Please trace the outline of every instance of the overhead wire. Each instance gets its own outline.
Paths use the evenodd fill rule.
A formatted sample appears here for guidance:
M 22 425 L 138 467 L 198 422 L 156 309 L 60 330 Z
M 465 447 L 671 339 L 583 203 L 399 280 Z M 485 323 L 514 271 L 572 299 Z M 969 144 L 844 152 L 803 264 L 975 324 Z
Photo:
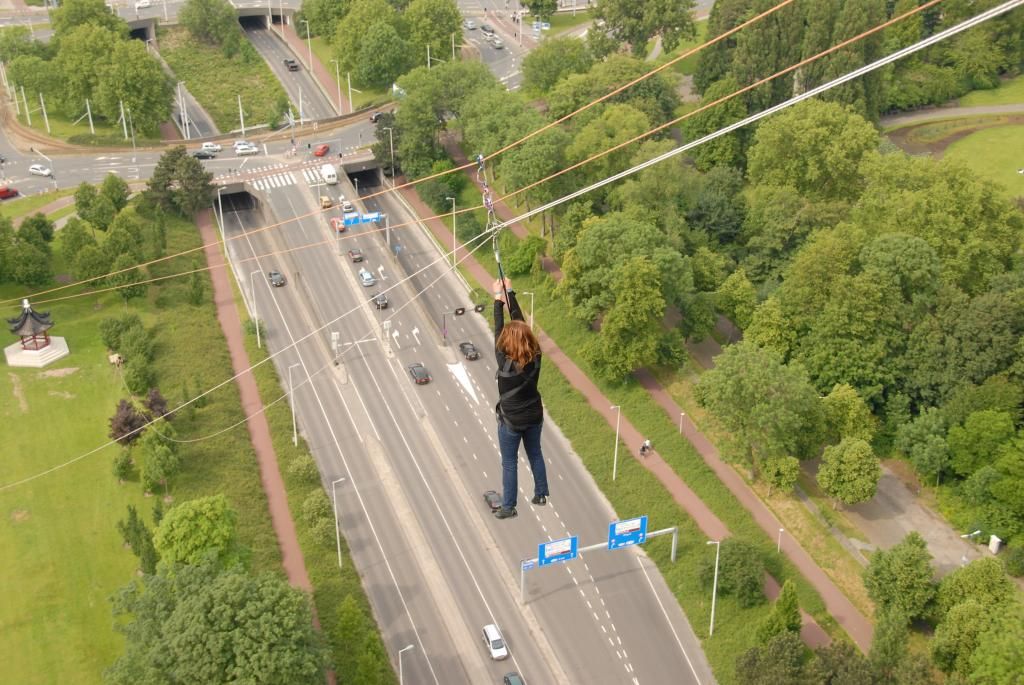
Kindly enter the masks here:
M 697 115 L 833 53 L 937 4 L 943 0 L 929 0 L 922 4 L 813 55 L 708 103 L 624 141 L 502 196 L 502 201 L 523 193 L 634 143 Z M 194 269 L 176 274 L 155 277 L 131 283 L 96 289 L 58 298 L 39 300 L 38 305 L 108 292 L 135 285 L 144 285 L 221 267 L 221 264 Z M 489 156 L 478 155 L 474 162 L 477 166 L 477 179 L 484 188 L 484 203 L 459 210 L 455 214 L 484 209 L 488 211 L 489 222 L 495 217 L 493 203 L 483 166 Z M 287 253 L 355 237 L 351 235 L 336 239 L 326 240 L 239 260 L 241 264 L 262 257 Z M 280 226 L 288 222 L 279 222 L 247 231 L 249 235 Z M 420 219 L 424 221 L 450 216 L 452 211 Z M 415 224 L 416 220 L 389 227 L 395 229 Z M 495 241 L 494 249 L 496 260 L 500 268 L 500 253 Z M 295 217 L 289 221 L 312 216 L 308 214 Z M 234 241 L 245 234 L 229 238 Z M 385 229 L 372 229 L 364 234 Z M 56 289 L 39 293 L 44 294 Z
M 774 6 L 750 18 L 717 36 L 688 50 L 645 73 L 601 96 L 586 103 L 575 110 L 529 133 L 494 152 L 484 156 L 487 161 L 523 143 L 537 135 L 616 95 L 708 47 L 728 38 L 750 25 L 795 2 L 795 0 L 783 0 Z M 196 247 L 113 271 L 103 275 L 64 284 L 24 296 L 0 300 L 0 304 L 16 302 L 26 297 L 32 299 L 38 296 L 55 292 L 93 281 L 106 278 L 196 252 L 204 249 L 206 245 Z M 472 167 L 475 163 L 471 161 L 463 165 L 429 175 L 360 197 L 364 200 L 390 193 Z M 295 221 L 325 213 L 330 208 L 322 208 L 317 210 L 255 229 L 251 233 L 277 228 Z M 243 236 L 232 236 L 231 241 Z M 295 167 L 300 168 L 307 165 L 300 164 Z
M 721 128 L 698 139 L 687 143 L 523 213 L 516 217 L 499 223 L 493 228 L 478 235 L 474 240 L 482 238 L 499 229 L 531 217 L 582 195 L 639 172 L 665 160 L 792 106 L 928 47 L 934 44 L 1023 5 L 1024 0 L 1007 0 L 1006 2 L 872 62 L 762 111 Z M 277 357 L 359 309 L 359 305 L 306 334 L 263 359 L 174 408 L 170 413 L 176 412 L 213 392 L 259 366 Z M 112 440 L 73 459 L 12 483 L 0 485 L 1 492 L 37 479 L 73 464 L 117 442 Z M 394 284 L 383 292 L 389 292 L 442 260 L 447 261 L 448 253 L 443 253 L 437 259 Z M 407 306 L 456 266 L 447 267 L 438 279 L 419 291 Z M 487 242 L 482 242 L 457 262 L 464 261 Z M 161 418 L 155 418 L 126 435 L 132 435 Z M 399 309 L 392 313 L 389 319 L 398 313 Z

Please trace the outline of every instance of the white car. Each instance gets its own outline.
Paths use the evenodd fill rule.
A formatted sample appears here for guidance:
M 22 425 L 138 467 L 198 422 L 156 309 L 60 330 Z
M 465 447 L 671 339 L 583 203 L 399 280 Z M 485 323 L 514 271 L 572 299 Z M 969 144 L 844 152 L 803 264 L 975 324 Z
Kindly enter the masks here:
M 508 652 L 507 647 L 498 628 L 495 624 L 489 624 L 483 627 L 483 640 L 488 650 L 490 657 L 494 660 L 502 660 L 508 658 Z
M 244 140 L 238 140 L 233 142 L 233 146 L 236 150 L 243 147 L 254 147 L 254 144 L 248 141 Z
M 354 205 L 349 201 L 343 198 L 341 202 L 341 207 L 343 212 L 351 212 L 355 211 Z
M 241 156 L 246 156 L 259 154 L 260 149 L 253 145 L 248 145 L 250 146 L 238 147 L 235 149 L 236 155 Z
M 40 164 L 34 164 L 29 167 L 29 173 L 33 175 L 48 177 L 52 176 L 52 171 L 51 169 Z
M 151 0 L 137 0 L 134 5 L 135 9 L 138 10 L 148 8 L 152 6 Z
M 213 142 L 203 142 L 200 149 L 204 151 L 211 152 L 219 152 L 223 149 L 221 145 Z

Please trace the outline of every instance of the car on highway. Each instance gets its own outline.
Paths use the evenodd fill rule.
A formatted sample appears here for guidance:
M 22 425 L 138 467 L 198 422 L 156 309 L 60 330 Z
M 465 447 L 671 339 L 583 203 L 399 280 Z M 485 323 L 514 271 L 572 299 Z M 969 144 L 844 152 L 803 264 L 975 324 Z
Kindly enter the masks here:
M 483 498 L 485 502 L 492 511 L 501 509 L 502 499 L 500 494 L 493 490 L 488 490 L 483 493 Z
M 137 10 L 148 8 L 152 6 L 151 0 L 137 0 L 134 4 L 134 8 Z
M 347 212 L 351 212 L 355 211 L 354 205 L 350 201 L 346 199 L 342 198 L 341 201 L 341 205 L 342 211 Z
M 491 44 L 494 49 L 499 50 L 504 49 L 504 43 L 498 37 L 493 37 L 491 40 Z
M 508 651 L 498 627 L 494 624 L 488 624 L 483 627 L 483 639 L 490 656 L 494 660 L 502 660 L 508 657 Z
M 19 195 L 19 191 L 15 188 L 8 186 L 0 186 L 0 199 L 7 199 L 16 197 Z
M 29 167 L 29 173 L 33 175 L 48 177 L 52 176 L 52 171 L 51 169 L 40 164 L 34 164 Z
M 220 144 L 213 142 L 202 142 L 200 149 L 204 151 L 218 153 L 222 151 L 222 147 Z
M 260 151 L 259 148 L 254 145 L 247 146 L 240 146 L 235 148 L 236 155 L 241 156 L 247 156 L 259 154 Z
M 382 115 L 382 113 L 378 111 L 376 111 L 371 114 L 369 119 L 371 123 L 375 123 L 379 120 Z
M 516 672 L 510 672 L 503 677 L 503 685 L 524 685 L 524 682 L 520 675 Z
M 345 226 L 344 221 L 341 217 L 331 217 L 329 221 L 330 226 L 334 231 L 338 233 L 345 232 L 347 227 Z
M 332 200 L 329 196 L 323 195 L 319 197 L 319 205 L 321 209 L 328 209 L 332 207 L 334 202 Z
M 379 293 L 373 297 L 371 301 L 373 302 L 378 310 L 385 309 L 389 306 L 389 302 L 387 296 L 383 293 Z
M 466 341 L 459 344 L 459 350 L 467 360 L 475 360 L 479 359 L 479 352 L 473 343 L 468 341 Z
M 364 268 L 359 271 L 358 275 L 361 283 L 363 287 L 370 287 L 376 284 L 376 280 L 372 273 Z
M 245 140 L 236 140 L 233 144 L 233 148 L 237 151 L 239 148 L 250 147 L 255 147 L 255 144 L 249 141 Z
M 320 144 L 313 149 L 313 155 L 317 157 L 323 157 L 329 152 L 330 148 L 328 144 Z
M 216 154 L 209 150 L 204 149 L 200 149 L 192 153 L 192 156 L 197 159 L 203 160 L 207 160 L 216 158 Z
M 472 19 L 465 19 L 463 23 L 463 27 L 467 30 L 475 30 L 477 27 L 475 23 Z
M 417 362 L 408 366 L 408 370 L 413 380 L 417 385 L 428 384 L 432 379 L 427 369 L 422 363 Z
M 495 34 L 494 28 L 488 24 L 485 23 L 480 25 L 480 30 L 485 36 L 490 37 Z
M 364 258 L 363 252 L 357 248 L 353 248 L 348 251 L 348 255 L 350 259 L 353 263 L 359 263 L 363 262 Z
M 286 280 L 283 274 L 277 271 L 271 271 L 267 273 L 268 280 L 271 285 L 275 287 L 281 287 L 286 284 Z
M 298 71 L 300 68 L 298 64 L 295 59 L 289 58 L 284 58 L 283 63 L 289 71 Z

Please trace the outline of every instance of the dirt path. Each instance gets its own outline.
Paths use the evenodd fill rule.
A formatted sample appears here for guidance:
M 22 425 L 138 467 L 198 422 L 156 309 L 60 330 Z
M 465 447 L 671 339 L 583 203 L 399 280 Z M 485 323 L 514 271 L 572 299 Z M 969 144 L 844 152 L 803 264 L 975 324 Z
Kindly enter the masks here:
M 286 494 L 267 422 L 254 377 L 249 373 L 243 373 L 236 380 L 250 436 L 258 461 L 262 485 L 267 497 L 272 523 L 282 555 L 282 564 L 291 585 L 308 591 L 312 589 L 289 508 Z M 229 276 L 229 269 L 223 268 L 224 262 L 211 210 L 207 209 L 198 213 L 197 220 L 211 279 L 218 319 L 229 350 L 234 373 L 238 374 L 249 368 L 250 362 L 244 344 L 242 325 L 233 297 Z
M 655 451 L 650 457 L 642 458 L 632 448 L 628 453 L 659 480 L 676 503 L 689 515 L 708 538 L 719 540 L 729 536 L 729 529 L 686 484 L 678 474 Z M 545 356 L 554 363 L 575 389 L 585 397 L 589 405 L 611 425 L 615 425 L 616 415 L 609 407 L 613 404 L 567 355 L 538 326 L 537 331 Z M 822 595 L 831 594 L 837 595 L 832 604 L 826 603 L 838 621 L 866 652 L 870 642 L 870 624 L 849 605 L 849 610 L 864 623 L 851 625 L 849 616 L 840 603 L 847 600 L 817 567 L 810 563 L 819 576 L 814 577 L 804 574 Z M 807 645 L 814 648 L 830 644 L 830 636 L 805 612 L 801 611 L 803 622 L 801 636 Z M 494 279 L 475 258 L 468 256 L 462 263 L 476 281 L 486 290 Z M 411 188 L 399 191 L 418 217 L 433 216 L 433 212 Z M 645 436 L 624 417 L 620 425 L 621 440 L 628 445 L 640 445 Z M 448 244 L 453 239 L 450 231 L 440 218 L 423 222 L 442 244 Z M 775 579 L 766 575 L 765 592 L 772 600 L 779 594 L 779 584 Z M 500 216 L 512 216 L 512 210 L 504 204 L 496 203 L 496 210 Z M 509 227 L 518 235 L 525 235 L 527 229 L 518 223 Z M 832 594 L 821 588 L 822 579 L 831 586 Z M 459 257 L 466 257 L 460 246 Z M 779 528 L 776 521 L 772 533 Z

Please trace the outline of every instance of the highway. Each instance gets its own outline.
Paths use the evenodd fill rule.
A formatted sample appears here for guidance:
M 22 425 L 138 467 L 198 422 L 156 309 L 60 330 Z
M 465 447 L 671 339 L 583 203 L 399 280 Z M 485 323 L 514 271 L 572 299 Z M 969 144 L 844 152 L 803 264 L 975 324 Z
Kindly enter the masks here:
M 310 383 L 296 388 L 293 398 L 301 431 L 313 450 L 326 484 L 345 477 L 337 487 L 343 529 L 370 596 L 392 657 L 408 643 L 417 647 L 403 657 L 409 682 L 497 682 L 506 671 L 517 670 L 530 682 L 702 683 L 713 682 L 697 640 L 656 568 L 637 550 L 597 551 L 569 563 L 526 572 L 525 607 L 519 605 L 519 561 L 536 556 L 538 543 L 576 534 L 582 546 L 604 540 L 614 513 L 550 419 L 543 439 L 553 497 L 545 508 L 532 506 L 529 470 L 522 460 L 518 519 L 498 522 L 486 509 L 480 493 L 500 487 L 500 467 L 495 440 L 492 338 L 481 315 L 446 316 L 448 341 L 442 339 L 441 314 L 469 304 L 464 289 L 439 263 L 437 248 L 418 230 L 395 229 L 393 250 L 386 249 L 383 233 L 355 226 L 333 242 L 324 216 L 313 216 L 229 242 L 229 252 L 248 302 L 255 301 L 270 351 L 279 350 L 349 311 L 353 313 L 303 341 L 274 360 L 286 385 L 313 377 Z M 296 184 L 255 190 L 262 209 L 245 209 L 229 196 L 225 219 L 228 238 L 274 221 L 311 213 L 320 193 L 355 195 L 345 180 L 336 187 L 310 185 L 304 175 Z M 502 627 L 513 657 L 497 665 L 487 660 L 479 632 L 490 621 Z M 405 368 L 412 362 L 424 362 L 434 377 L 428 386 L 414 386 Z M 461 361 L 452 343 L 473 340 L 484 354 L 478 362 Z M 366 208 L 406 221 L 402 206 L 370 200 Z M 359 267 L 378 275 L 379 285 L 365 289 L 356 282 Z M 241 259 L 325 241 L 324 245 L 242 263 Z M 286 274 L 288 285 L 271 289 L 264 274 L 273 268 Z M 379 312 L 368 300 L 385 287 L 392 306 Z M 366 263 L 354 264 L 340 254 L 357 245 L 366 255 Z M 332 366 L 331 331 L 339 332 L 339 367 Z M 420 275 L 396 286 L 406 273 L 422 269 Z M 373 179 L 365 173 L 360 187 L 366 191 Z
M 258 52 L 267 62 L 271 70 L 281 83 L 293 104 L 296 118 L 300 115 L 305 120 L 315 120 L 331 118 L 337 115 L 336 110 L 316 84 L 313 77 L 305 65 L 306 55 L 300 61 L 280 37 L 263 27 L 247 22 L 243 27 L 246 36 Z M 296 71 L 289 71 L 282 61 L 286 58 L 296 59 L 300 68 Z

